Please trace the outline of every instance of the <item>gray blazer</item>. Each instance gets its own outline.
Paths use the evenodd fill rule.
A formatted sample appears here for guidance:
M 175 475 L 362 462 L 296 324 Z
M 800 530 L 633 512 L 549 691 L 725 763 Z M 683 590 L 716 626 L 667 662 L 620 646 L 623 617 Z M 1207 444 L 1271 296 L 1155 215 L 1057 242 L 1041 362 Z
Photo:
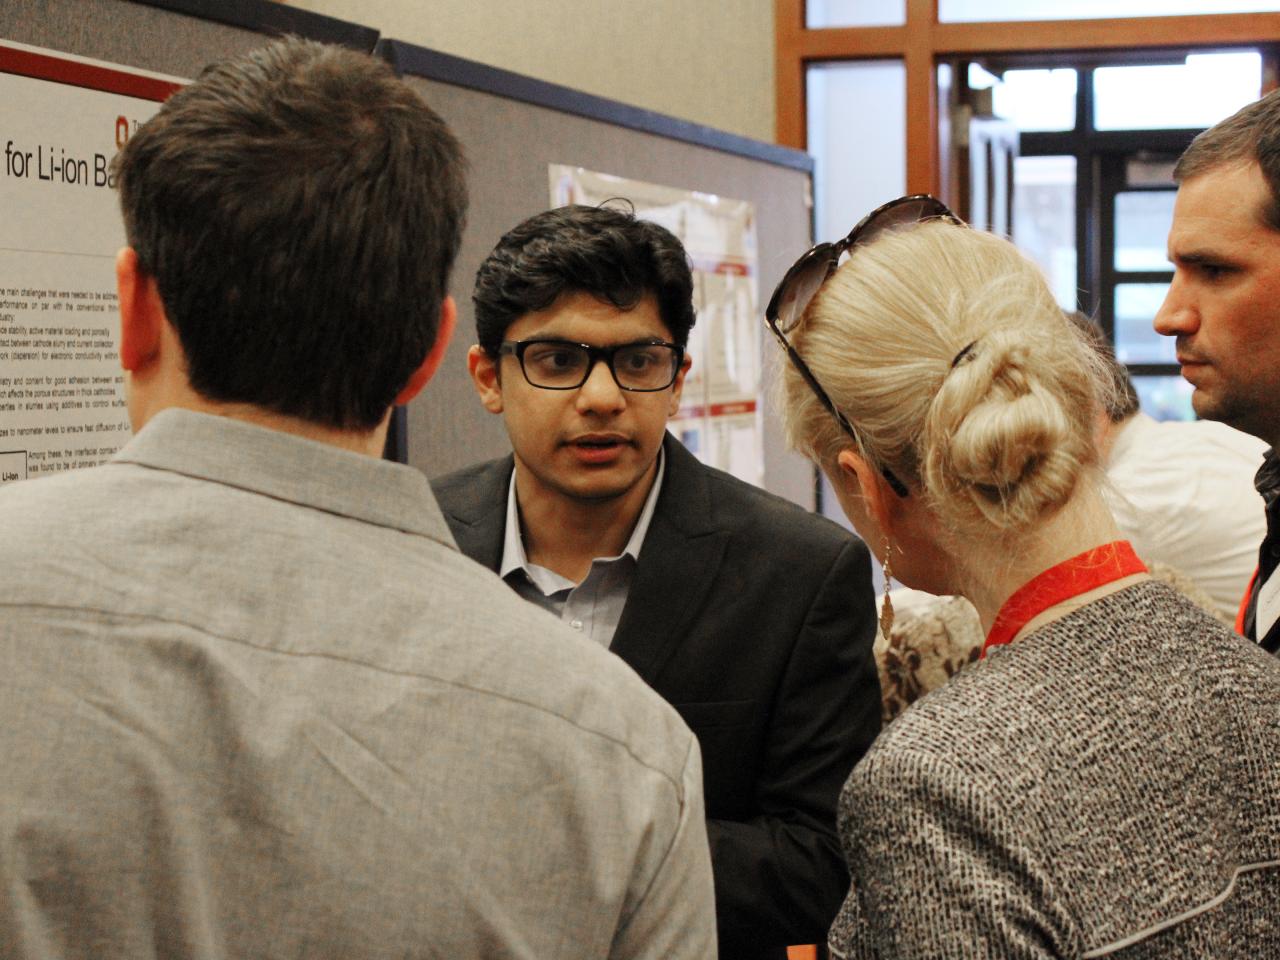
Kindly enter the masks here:
M 701 463 L 671 436 L 665 437 L 666 476 L 611 649 L 680 712 L 700 740 L 722 957 L 778 957 L 784 944 L 822 942 L 847 889 L 848 877 L 834 828 L 836 803 L 842 783 L 879 730 L 880 694 L 872 652 L 875 620 L 868 549 L 838 525 Z M 493 570 L 500 564 L 511 456 L 433 480 L 434 491 L 461 551 Z
M 554 957 L 558 960 L 705 960 L 714 955 L 713 898 L 696 742 L 674 711 L 604 650 L 519 598 L 457 551 L 421 474 L 416 470 L 227 418 L 173 409 L 160 412 L 107 465 L 0 487 L 0 956 L 7 960 L 250 957 L 392 960 L 438 957 Z
M 1280 663 L 1161 582 L 1145 581 L 1093 601 L 971 665 L 895 719 L 849 780 L 841 805 L 841 831 L 855 880 L 830 939 L 833 956 L 887 960 L 943 960 L 996 957 L 1023 960 L 1256 960 L 1280 957 L 1280 813 Z

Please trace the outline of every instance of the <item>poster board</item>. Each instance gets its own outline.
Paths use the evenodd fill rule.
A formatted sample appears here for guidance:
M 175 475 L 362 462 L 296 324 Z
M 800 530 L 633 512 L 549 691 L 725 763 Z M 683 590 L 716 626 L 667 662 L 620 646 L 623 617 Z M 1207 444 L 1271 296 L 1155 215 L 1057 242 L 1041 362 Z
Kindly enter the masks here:
M 113 268 L 114 252 L 125 243 L 110 160 L 131 134 L 181 82 L 176 79 L 0 40 L 0 100 L 25 107 L 8 113 L 0 125 L 0 208 L 9 212 L 0 221 L 0 484 L 97 464 L 110 457 L 130 436 L 118 350 L 119 329 Z
M 458 332 L 439 373 L 408 409 L 408 462 L 432 477 L 511 451 L 500 418 L 482 410 L 466 370 L 466 350 L 475 340 L 471 293 L 476 269 L 501 235 L 520 221 L 548 207 L 548 170 L 551 165 L 586 168 L 634 180 L 744 201 L 753 206 L 757 239 L 758 289 L 765 297 L 796 257 L 811 244 L 811 159 L 804 153 L 743 138 L 394 40 L 382 40 L 379 49 L 458 134 L 468 155 L 472 198 L 467 228 L 451 283 L 459 308 Z M 786 449 L 778 418 L 771 411 L 771 383 L 776 363 L 771 344 L 760 342 L 753 348 L 762 372 L 760 421 L 764 487 L 811 509 L 814 504 L 814 471 L 809 463 Z
M 766 294 L 799 252 L 811 243 L 811 160 L 803 153 L 754 141 L 396 41 L 386 41 L 377 48 L 449 122 L 469 152 L 472 201 L 468 227 L 451 285 L 461 308 L 460 331 L 441 372 L 391 430 L 392 446 L 427 475 L 434 476 L 510 449 L 499 419 L 482 411 L 466 374 L 465 354 L 474 334 L 469 292 L 476 267 L 505 229 L 547 207 L 547 166 L 552 163 L 567 164 L 690 190 L 742 199 L 755 205 L 759 243 L 759 289 Z M 249 51 L 284 31 L 366 50 L 372 48 L 378 31 L 263 0 L 8 0 L 0 6 L 0 39 L 117 65 L 120 69 L 189 79 L 212 60 Z M 765 350 L 762 429 L 765 487 L 812 508 L 814 474 L 808 463 L 786 451 L 777 420 L 768 410 L 773 357 Z

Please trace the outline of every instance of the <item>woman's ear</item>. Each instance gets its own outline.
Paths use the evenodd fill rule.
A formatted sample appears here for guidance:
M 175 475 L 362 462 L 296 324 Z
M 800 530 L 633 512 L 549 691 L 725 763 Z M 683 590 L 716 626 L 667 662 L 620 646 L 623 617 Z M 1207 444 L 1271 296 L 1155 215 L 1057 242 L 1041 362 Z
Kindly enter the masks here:
M 862 503 L 866 513 L 877 526 L 883 536 L 892 538 L 892 528 L 896 512 L 894 508 L 896 497 L 879 470 L 853 448 L 846 448 L 837 455 L 838 476 L 832 480 L 841 484 L 845 495 L 858 498 Z

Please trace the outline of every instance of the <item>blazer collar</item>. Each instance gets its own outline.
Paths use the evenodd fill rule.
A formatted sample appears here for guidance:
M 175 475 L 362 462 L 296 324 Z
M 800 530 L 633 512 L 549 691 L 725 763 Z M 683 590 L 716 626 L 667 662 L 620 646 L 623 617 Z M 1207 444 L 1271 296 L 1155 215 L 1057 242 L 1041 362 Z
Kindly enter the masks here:
M 719 569 L 729 538 L 728 532 L 718 529 L 707 469 L 670 434 L 664 440 L 668 471 L 643 548 L 611 650 L 631 665 L 652 686 L 664 665 L 686 635 L 704 606 Z
M 507 490 L 514 467 L 513 454 L 487 463 L 467 479 L 468 490 L 465 496 L 451 497 L 447 513 L 453 535 L 463 553 L 496 572 L 500 563 L 505 523 Z
M 730 537 L 720 526 L 707 469 L 669 433 L 664 439 L 666 474 L 649 530 L 645 538 L 620 622 L 610 648 L 652 686 L 667 661 L 690 631 L 704 607 L 717 576 Z M 463 552 L 496 572 L 500 563 L 506 515 L 506 495 L 515 461 L 511 455 L 484 465 L 464 479 L 466 492 L 447 510 L 453 534 Z

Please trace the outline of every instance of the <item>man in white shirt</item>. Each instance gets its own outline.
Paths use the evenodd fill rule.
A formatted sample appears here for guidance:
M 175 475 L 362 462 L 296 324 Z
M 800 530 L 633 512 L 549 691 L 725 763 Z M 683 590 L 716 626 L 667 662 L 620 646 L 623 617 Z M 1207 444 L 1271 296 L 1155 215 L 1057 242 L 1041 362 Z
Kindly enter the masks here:
M 1168 247 L 1176 273 L 1154 323 L 1156 331 L 1177 338 L 1177 357 L 1183 377 L 1194 386 L 1192 404 L 1201 418 L 1220 421 L 1261 439 L 1270 447 L 1255 483 L 1266 504 L 1268 533 L 1260 548 L 1258 571 L 1238 619 L 1238 627 L 1273 653 L 1280 649 L 1280 577 L 1273 575 L 1280 564 L 1280 468 L 1275 451 L 1280 438 L 1280 190 L 1280 92 L 1274 91 L 1198 136 L 1176 165 L 1173 178 L 1179 183 Z
M 1265 534 L 1265 507 L 1252 482 L 1266 449 L 1266 443 L 1213 420 L 1159 422 L 1140 411 L 1138 396 L 1125 367 L 1119 363 L 1098 327 L 1079 312 L 1070 318 L 1085 335 L 1111 372 L 1113 388 L 1100 420 L 1099 444 L 1107 479 L 1104 493 L 1120 528 L 1143 560 L 1167 565 L 1191 580 L 1212 602 L 1223 619 L 1233 621 L 1256 563 L 1256 545 Z

